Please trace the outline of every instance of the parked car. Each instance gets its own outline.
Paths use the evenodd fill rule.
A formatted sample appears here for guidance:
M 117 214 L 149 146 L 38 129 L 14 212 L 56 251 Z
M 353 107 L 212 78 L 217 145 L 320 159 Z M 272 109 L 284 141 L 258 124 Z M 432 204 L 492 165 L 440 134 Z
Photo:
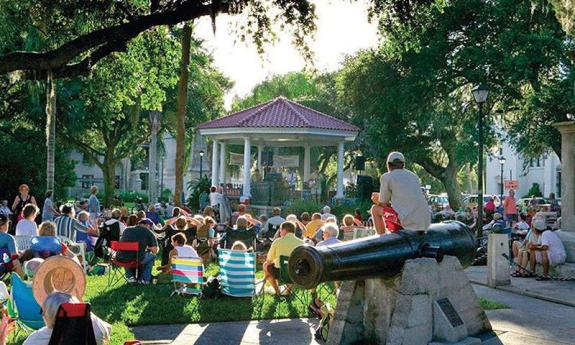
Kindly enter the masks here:
M 478 199 L 476 194 L 472 195 L 468 195 L 463 199 L 463 203 L 464 207 L 474 208 L 477 207 L 478 203 L 477 201 Z M 487 203 L 490 199 L 493 196 L 489 195 L 484 195 L 483 198 L 483 204 Z
M 448 198 L 447 196 L 437 195 L 429 195 L 428 200 L 428 202 L 434 212 L 438 212 L 441 211 L 446 208 L 449 204 Z
M 540 197 L 537 197 L 533 198 L 522 198 L 517 201 L 517 206 L 522 212 L 526 212 L 529 206 L 531 205 L 535 207 L 537 212 L 538 211 L 543 210 L 546 208 L 550 207 L 550 203 L 549 202 L 546 198 Z

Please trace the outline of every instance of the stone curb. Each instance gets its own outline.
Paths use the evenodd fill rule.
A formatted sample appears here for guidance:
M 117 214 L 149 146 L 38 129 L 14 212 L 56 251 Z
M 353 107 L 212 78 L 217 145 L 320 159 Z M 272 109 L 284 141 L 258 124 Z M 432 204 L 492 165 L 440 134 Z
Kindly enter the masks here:
M 498 286 L 494 288 L 500 290 L 509 292 L 524 296 L 533 298 L 545 301 L 563 305 L 571 307 L 575 307 L 575 303 L 568 301 L 551 297 L 546 296 L 541 294 L 531 292 L 519 289 L 512 286 Z M 487 283 L 470 278 L 469 277 L 469 281 L 473 284 L 479 285 L 492 288 Z

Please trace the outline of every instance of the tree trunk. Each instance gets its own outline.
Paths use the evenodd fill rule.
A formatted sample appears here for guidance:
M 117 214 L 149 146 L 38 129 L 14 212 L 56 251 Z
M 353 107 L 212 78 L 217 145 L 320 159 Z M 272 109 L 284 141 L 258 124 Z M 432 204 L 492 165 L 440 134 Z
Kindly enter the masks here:
M 56 80 L 54 79 L 52 71 L 48 71 L 47 76 L 47 90 L 46 113 L 46 136 L 47 158 L 46 185 L 46 190 L 54 191 L 55 154 L 55 142 L 56 120 Z
M 178 86 L 177 111 L 176 156 L 175 168 L 176 168 L 174 201 L 176 205 L 181 206 L 183 191 L 184 165 L 185 161 L 184 157 L 185 153 L 185 125 L 187 98 L 187 89 L 189 72 L 188 69 L 190 57 L 190 50 L 192 29 L 189 24 L 185 24 L 183 28 L 182 45 L 182 53 Z
M 156 203 L 158 199 L 157 167 L 157 139 L 160 125 L 160 121 L 161 113 L 156 111 L 152 111 L 149 116 L 151 127 L 151 137 L 149 151 L 149 180 L 149 201 L 152 203 Z
M 115 187 L 115 168 L 116 162 L 112 159 L 112 155 L 107 153 L 103 163 L 102 169 L 104 178 L 104 198 L 103 202 L 106 208 L 112 206 L 112 200 L 114 195 Z M 113 151 L 109 151 L 113 153 Z
M 450 206 L 453 211 L 458 211 L 462 204 L 461 201 L 461 189 L 458 182 L 457 175 L 458 169 L 456 163 L 452 163 L 454 158 L 450 158 L 450 162 L 444 171 L 441 181 L 444 186 L 447 193 Z

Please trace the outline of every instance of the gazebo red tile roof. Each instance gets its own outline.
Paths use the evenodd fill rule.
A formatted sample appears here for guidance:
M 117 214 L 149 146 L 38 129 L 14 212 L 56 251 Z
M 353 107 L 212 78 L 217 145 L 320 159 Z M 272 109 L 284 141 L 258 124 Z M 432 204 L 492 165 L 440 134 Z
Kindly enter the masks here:
M 341 131 L 358 132 L 359 128 L 344 121 L 314 110 L 282 97 L 280 97 L 267 102 L 215 120 L 198 125 L 198 129 L 242 128 L 300 128 L 321 129 Z

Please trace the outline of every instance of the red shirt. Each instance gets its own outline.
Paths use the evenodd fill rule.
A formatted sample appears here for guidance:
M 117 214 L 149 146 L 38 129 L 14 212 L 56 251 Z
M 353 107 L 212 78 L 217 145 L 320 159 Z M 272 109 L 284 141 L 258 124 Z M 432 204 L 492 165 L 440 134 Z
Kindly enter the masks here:
M 507 196 L 504 201 L 504 213 L 505 215 L 509 215 L 518 214 L 515 198 L 510 196 Z

